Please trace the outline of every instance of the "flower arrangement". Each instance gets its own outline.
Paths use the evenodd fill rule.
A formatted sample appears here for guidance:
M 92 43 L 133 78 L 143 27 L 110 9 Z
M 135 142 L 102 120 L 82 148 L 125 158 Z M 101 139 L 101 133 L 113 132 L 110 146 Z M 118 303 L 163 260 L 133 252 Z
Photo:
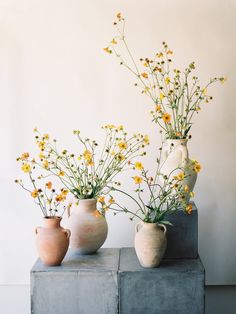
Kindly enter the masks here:
M 80 145 L 81 152 L 77 154 L 70 153 L 65 149 L 59 151 L 56 140 L 51 141 L 48 135 L 41 135 L 39 131 L 35 128 L 35 135 L 36 143 L 39 149 L 39 160 L 34 161 L 37 165 L 47 170 L 47 176 L 52 175 L 58 178 L 66 189 L 72 193 L 76 199 L 97 199 L 103 194 L 109 193 L 114 186 L 120 186 L 119 182 L 115 181 L 115 176 L 123 170 L 125 166 L 131 162 L 136 157 L 147 154 L 144 149 L 149 143 L 149 139 L 147 135 L 138 134 L 128 137 L 127 133 L 122 126 L 107 125 L 102 128 L 106 134 L 104 144 L 99 154 L 97 150 L 99 145 L 95 140 L 82 138 L 79 129 L 73 132 L 76 136 Z M 103 207 L 101 211 L 103 214 L 106 207 Z
M 139 58 L 143 69 L 140 69 L 129 49 L 126 39 L 125 32 L 125 20 L 119 12 L 114 23 L 117 33 L 108 46 L 104 49 L 107 53 L 115 55 L 119 60 L 120 64 L 124 66 L 134 75 L 137 80 L 134 86 L 141 87 L 141 93 L 146 95 L 151 99 L 155 106 L 151 113 L 153 122 L 157 123 L 161 129 L 165 132 L 166 138 L 173 139 L 185 139 L 192 136 L 189 133 L 191 127 L 194 114 L 200 112 L 202 103 L 207 103 L 214 98 L 208 94 L 208 87 L 218 81 L 224 83 L 225 77 L 213 77 L 205 86 L 200 86 L 198 77 L 192 74 L 195 69 L 195 62 L 192 62 L 182 71 L 176 68 L 172 69 L 172 59 L 173 51 L 169 49 L 167 43 L 163 41 L 163 47 L 161 51 L 155 53 L 154 58 Z M 116 47 L 119 43 L 123 45 L 131 62 L 127 61 L 121 55 Z
M 111 209 L 114 210 L 114 214 L 123 212 L 131 215 L 130 219 L 132 220 L 136 217 L 146 223 L 154 223 L 171 224 L 168 220 L 169 215 L 181 209 L 183 209 L 187 214 L 191 214 L 192 210 L 192 204 L 188 202 L 189 198 L 194 196 L 194 193 L 190 191 L 188 185 L 182 183 L 187 176 L 183 169 L 175 169 L 168 176 L 163 174 L 160 172 L 161 166 L 161 152 L 160 155 L 157 159 L 157 168 L 154 176 L 150 176 L 148 170 L 146 170 L 141 162 L 132 163 L 132 169 L 140 172 L 132 177 L 134 184 L 137 186 L 134 191 L 138 197 L 128 194 L 127 192 L 117 188 L 113 189 L 127 196 L 133 200 L 136 205 L 137 209 L 133 211 L 115 201 L 114 200 Z M 173 174 L 176 170 L 178 170 L 178 174 L 174 175 Z M 198 172 L 198 169 L 194 170 Z
M 34 158 L 31 159 L 29 153 L 24 153 L 16 159 L 21 165 L 21 170 L 28 175 L 29 180 L 31 184 L 31 188 L 26 186 L 21 179 L 16 179 L 15 182 L 31 195 L 35 202 L 40 208 L 42 212 L 44 217 L 49 217 L 62 216 L 67 208 L 71 206 L 71 203 L 65 205 L 65 201 L 67 197 L 69 191 L 65 188 L 61 188 L 59 192 L 57 192 L 53 185 L 51 181 L 42 182 L 42 178 L 46 178 L 47 177 L 43 174 L 36 176 L 33 174 L 38 170 L 37 167 L 36 162 Z

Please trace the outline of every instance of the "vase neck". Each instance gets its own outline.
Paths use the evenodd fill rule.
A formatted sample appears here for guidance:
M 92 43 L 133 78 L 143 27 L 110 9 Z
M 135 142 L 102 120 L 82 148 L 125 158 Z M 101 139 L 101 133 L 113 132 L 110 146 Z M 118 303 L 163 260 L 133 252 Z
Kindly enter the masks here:
M 79 209 L 87 212 L 92 212 L 96 210 L 97 208 L 96 209 L 97 200 L 95 199 L 81 199 L 83 200 L 79 200 Z
M 188 140 L 186 139 L 166 139 L 165 141 L 166 145 L 175 147 L 179 145 L 182 145 L 187 146 L 187 144 Z
M 55 228 L 60 227 L 60 223 L 62 218 L 57 216 L 53 217 L 44 217 L 44 226 L 47 228 Z
M 143 228 L 144 227 L 146 229 L 152 229 L 157 228 L 158 224 L 157 223 L 153 223 L 141 222 Z

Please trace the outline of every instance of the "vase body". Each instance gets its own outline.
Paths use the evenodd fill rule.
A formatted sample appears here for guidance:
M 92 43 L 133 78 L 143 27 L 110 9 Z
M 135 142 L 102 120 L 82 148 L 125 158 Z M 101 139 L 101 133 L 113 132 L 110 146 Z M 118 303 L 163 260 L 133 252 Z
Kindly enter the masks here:
M 184 171 L 186 176 L 181 184 L 188 185 L 189 191 L 193 191 L 197 178 L 197 174 L 190 166 L 191 162 L 189 156 L 187 145 L 187 139 L 167 139 L 163 146 L 161 162 L 161 167 L 160 171 L 164 174 L 168 176 L 173 176 L 179 173 Z
M 187 140 L 183 139 L 178 139 L 170 140 L 172 139 L 167 139 L 164 143 L 162 153 L 161 168 L 161 172 L 167 176 L 172 173 L 175 169 L 180 168 L 184 168 L 186 165 L 189 159 L 187 146 Z
M 143 267 L 147 268 L 151 268 L 158 267 L 161 261 L 166 250 L 167 243 L 166 234 L 166 228 L 164 225 L 155 223 L 148 223 L 140 222 L 136 225 L 135 242 L 135 250 L 140 263 Z
M 41 260 L 45 265 L 50 266 L 55 266 L 60 265 L 68 249 L 69 243 L 70 231 L 61 227 L 60 225 L 61 217 L 45 217 L 43 221 L 43 227 L 38 227 L 35 229 L 36 235 L 36 244 L 39 256 Z
M 94 199 L 85 199 L 79 201 L 79 205 L 72 210 L 72 211 L 68 213 L 68 227 L 71 232 L 70 243 L 70 247 L 78 253 L 81 254 L 90 254 L 94 253 L 102 246 L 106 239 L 108 231 L 108 227 L 105 216 L 97 214 L 97 201 Z

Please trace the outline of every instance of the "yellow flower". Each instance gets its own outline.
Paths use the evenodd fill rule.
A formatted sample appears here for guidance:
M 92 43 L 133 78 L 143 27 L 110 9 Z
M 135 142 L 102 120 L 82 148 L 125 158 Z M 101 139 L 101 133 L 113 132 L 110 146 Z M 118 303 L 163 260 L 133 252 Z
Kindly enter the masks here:
M 156 105 L 156 109 L 155 107 L 156 112 L 160 112 L 161 110 L 161 105 Z
M 190 186 L 186 185 L 184 186 L 184 190 L 186 193 L 189 192 L 189 187 Z
M 116 16 L 120 21 L 122 18 L 122 16 L 120 12 L 116 14 Z
M 23 153 L 20 158 L 21 160 L 25 160 L 29 158 L 29 153 L 27 152 L 25 153 Z
M 192 204 L 190 204 L 185 208 L 187 209 L 185 209 L 188 214 L 191 214 L 192 212 L 192 206 L 193 208 Z
M 140 162 L 135 162 L 135 168 L 138 170 L 143 170 L 143 164 Z
M 23 164 L 21 168 L 21 170 L 25 172 L 26 173 L 30 172 L 31 170 L 31 166 L 28 164 Z
M 117 41 L 113 38 L 111 42 L 111 44 L 117 44 Z
M 93 160 L 91 159 L 87 161 L 86 164 L 88 166 L 93 166 L 94 164 Z
M 127 143 L 125 142 L 121 142 L 119 143 L 118 144 L 119 147 L 122 151 L 122 149 L 126 149 L 127 147 Z
M 118 154 L 115 158 L 120 161 L 124 160 L 125 158 L 126 157 L 122 154 Z
M 60 202 L 64 200 L 64 199 L 63 195 L 60 194 L 56 196 L 55 200 L 58 202 Z
M 108 202 L 110 205 L 115 203 L 115 202 L 114 198 L 111 197 L 108 201 Z
M 179 187 L 179 186 L 176 182 L 173 186 L 173 188 L 178 189 Z
M 192 199 L 195 195 L 195 194 L 192 190 L 189 194 L 189 195 Z
M 113 157 L 115 155 L 115 151 L 112 151 L 111 154 Z
M 108 206 L 104 204 L 103 207 L 102 205 L 103 210 L 108 211 L 109 207 Z
M 167 113 L 164 113 L 162 116 L 162 118 L 165 123 L 169 123 L 171 119 L 171 115 Z
M 163 100 L 164 96 L 164 94 L 162 93 L 160 93 L 159 97 L 161 101 Z
M 141 76 L 146 79 L 148 78 L 148 74 L 146 72 L 142 72 L 144 73 L 141 73 Z
M 92 158 L 92 154 L 89 150 L 85 150 L 83 154 L 85 160 L 90 161 Z
M 38 197 L 38 190 L 36 189 L 31 192 L 31 196 L 34 198 Z
M 60 176 L 64 176 L 65 174 L 65 172 L 61 170 L 58 175 Z
M 62 189 L 61 191 L 61 195 L 65 197 L 69 192 L 67 189 Z
M 140 177 L 138 176 L 134 176 L 136 177 L 133 177 L 135 184 L 141 184 L 143 181 L 144 180 Z
M 171 78 L 167 77 L 165 79 L 166 84 L 169 84 L 170 83 L 170 79 Z
M 121 125 L 116 128 L 120 131 L 123 131 L 124 129 L 123 125 Z
M 52 182 L 48 181 L 50 182 L 48 182 L 44 185 L 49 189 L 53 188 L 52 187 Z
M 151 144 L 150 143 L 149 136 L 147 135 L 145 135 L 143 139 L 143 142 L 147 145 Z
M 202 92 L 205 97 L 207 94 L 207 89 L 205 87 Z
M 104 128 L 109 129 L 114 129 L 115 127 L 115 125 L 111 124 L 107 124 L 109 125 L 105 125 Z
M 182 172 L 177 175 L 177 179 L 181 181 L 183 180 L 185 176 L 184 172 Z
M 49 163 L 46 159 L 43 163 L 43 167 L 46 169 L 50 168 L 49 167 Z
M 45 157 L 46 156 L 42 153 L 44 152 L 40 152 L 39 157 L 40 159 L 44 159 Z
M 197 162 L 196 162 L 194 167 L 194 171 L 197 173 L 200 172 L 201 168 L 201 165 Z
M 106 47 L 102 49 L 104 50 L 104 51 L 110 54 L 112 54 L 112 50 L 110 49 L 108 48 L 110 47 Z
M 38 144 L 38 147 L 41 149 L 39 150 L 44 150 L 45 148 L 45 142 L 44 141 L 40 141 Z
M 222 84 L 227 81 L 227 77 L 222 77 L 221 76 L 220 81 Z
M 77 159 L 79 161 L 82 159 L 81 156 L 78 156 Z
M 173 51 L 169 50 L 168 49 L 167 54 L 173 54 Z
M 48 134 L 44 134 L 43 137 L 45 140 L 49 140 L 49 135 Z
M 105 201 L 105 196 L 100 196 L 97 201 L 100 203 L 104 203 Z
M 157 56 L 159 58 L 163 57 L 163 53 L 161 52 L 162 53 L 158 53 Z
M 38 132 L 38 130 L 36 126 L 33 130 L 33 132 Z

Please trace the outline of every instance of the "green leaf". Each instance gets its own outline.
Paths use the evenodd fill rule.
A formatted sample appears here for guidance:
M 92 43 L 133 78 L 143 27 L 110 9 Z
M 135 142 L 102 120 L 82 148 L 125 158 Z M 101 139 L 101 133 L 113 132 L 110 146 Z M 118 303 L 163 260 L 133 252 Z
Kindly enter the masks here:
M 174 226 L 173 225 L 171 222 L 167 221 L 161 221 L 162 225 L 163 224 Z

